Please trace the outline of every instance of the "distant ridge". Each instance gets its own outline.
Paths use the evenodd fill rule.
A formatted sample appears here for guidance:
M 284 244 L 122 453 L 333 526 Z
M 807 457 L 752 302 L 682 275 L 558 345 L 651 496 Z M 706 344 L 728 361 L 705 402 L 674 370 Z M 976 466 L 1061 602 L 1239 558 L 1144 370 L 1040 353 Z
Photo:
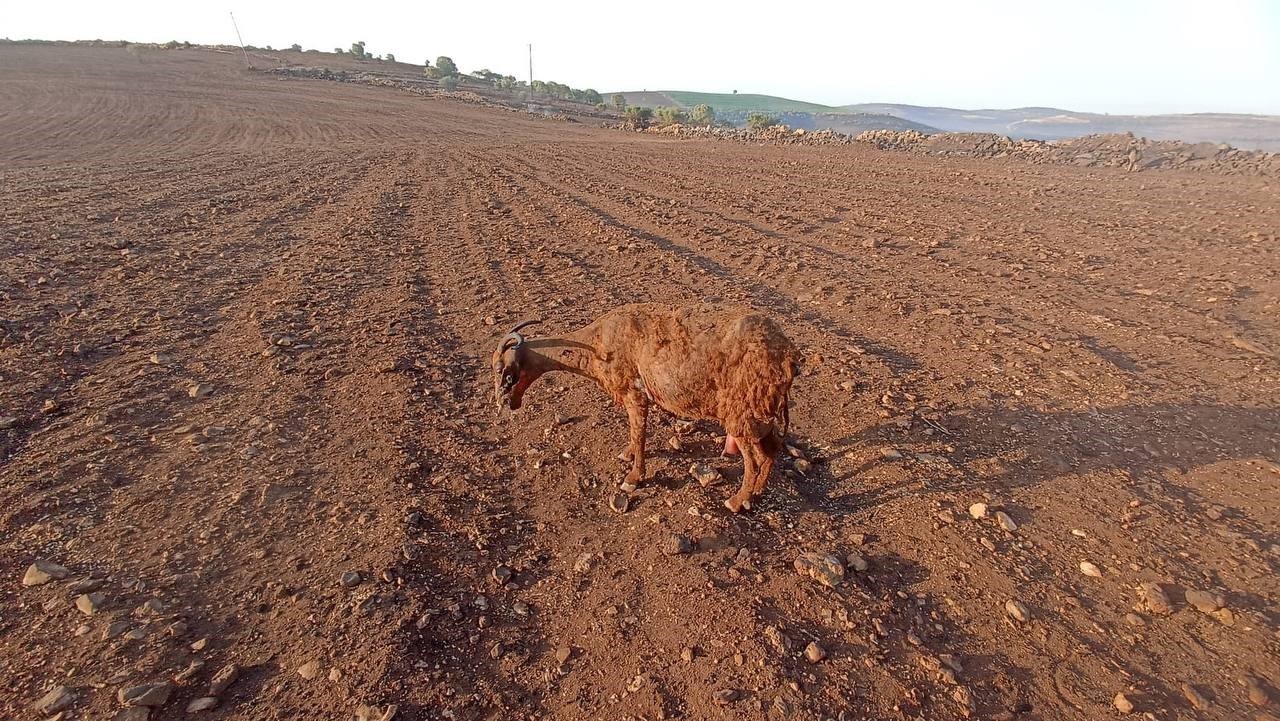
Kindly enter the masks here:
M 1054 107 L 1027 107 L 1007 109 L 966 109 L 891 103 L 860 103 L 838 106 L 830 106 L 768 95 L 667 91 L 622 92 L 629 104 L 649 107 L 670 106 L 689 108 L 704 102 L 722 113 L 766 112 L 781 115 L 781 122 L 808 129 L 832 128 L 848 132 L 853 128 L 919 129 L 923 132 L 970 132 L 993 133 L 1016 138 L 1055 140 L 1095 134 L 1128 133 L 1155 140 L 1174 140 L 1228 144 L 1242 149 L 1280 152 L 1280 116 L 1220 113 L 1144 115 L 1116 115 L 1080 112 Z

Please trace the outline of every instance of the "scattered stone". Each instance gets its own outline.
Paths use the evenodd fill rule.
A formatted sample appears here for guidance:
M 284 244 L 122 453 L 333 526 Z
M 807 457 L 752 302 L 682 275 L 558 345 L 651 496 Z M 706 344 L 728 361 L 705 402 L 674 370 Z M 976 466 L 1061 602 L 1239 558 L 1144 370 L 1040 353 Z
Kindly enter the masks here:
M 155 365 L 167 365 L 172 361 L 168 355 L 160 353 L 152 353 L 149 357 L 149 362 Z
M 812 462 L 802 458 L 797 458 L 792 462 L 792 466 L 796 471 L 802 475 L 807 475 L 812 469 Z
M 896 460 L 901 459 L 905 456 L 898 450 L 890 447 L 880 449 L 880 453 L 881 457 L 886 460 Z
M 764 635 L 766 639 L 775 650 L 782 655 L 787 655 L 792 651 L 793 647 L 791 639 L 775 626 L 769 626 L 764 629 Z
M 6 430 L 14 428 L 17 424 L 19 420 L 16 416 L 4 416 L 0 418 L 0 430 Z
M 1190 684 L 1182 683 L 1181 689 L 1184 696 L 1195 709 L 1202 711 L 1208 710 L 1212 705 L 1211 701 Z
M 492 577 L 498 584 L 503 585 L 510 581 L 513 576 L 513 570 L 505 565 L 501 565 L 494 568 L 492 572 Z
M 190 650 L 197 652 L 204 650 L 208 644 L 208 638 L 202 638 L 190 644 Z
M 869 567 L 869 562 L 859 554 L 855 552 L 852 552 L 847 555 L 846 559 L 847 567 L 852 569 L 857 572 L 865 572 Z
M 187 392 L 190 398 L 200 399 L 207 396 L 213 392 L 213 388 L 210 384 L 197 383 L 188 387 Z
M 79 595 L 75 602 L 76 607 L 84 614 L 92 616 L 104 606 L 106 601 L 105 595 L 98 592 Z
M 130 628 L 131 622 L 126 620 L 117 620 L 107 625 L 103 630 L 101 637 L 104 641 L 116 638 L 124 634 Z
M 69 688 L 61 685 L 54 687 L 33 704 L 33 708 L 40 713 L 45 714 L 55 713 L 69 707 L 74 701 L 75 697 Z
M 173 689 L 172 685 L 166 682 L 145 684 L 129 687 L 124 687 L 118 690 L 117 698 L 122 705 L 131 706 L 161 707 L 168 701 Z
M 313 660 L 304 664 L 297 669 L 298 675 L 307 680 L 313 680 L 318 675 L 320 668 L 319 663 Z
M 1220 594 L 1192 589 L 1185 590 L 1185 599 L 1187 604 L 1206 614 L 1212 614 L 1216 611 L 1225 606 L 1225 599 Z
M 981 519 L 987 516 L 988 508 L 985 503 L 978 502 L 971 505 L 968 510 L 970 516 L 974 519 Z
M 1113 705 L 1120 713 L 1127 714 L 1134 712 L 1134 704 L 1128 699 L 1124 693 L 1117 693 L 1113 700 Z
M 357 708 L 355 715 L 356 721 L 391 721 L 396 715 L 398 708 L 396 705 L 392 704 L 387 706 L 385 710 L 380 711 L 377 707 L 362 705 Z
M 1008 514 L 1003 511 L 997 511 L 995 515 L 998 524 L 1007 531 L 1012 532 L 1016 531 L 1019 527 Z
M 560 646 L 555 653 L 557 664 L 562 665 L 566 663 L 572 656 L 572 648 L 568 646 Z
M 624 492 L 612 493 L 608 501 L 609 508 L 616 513 L 621 514 L 625 514 L 629 509 L 630 497 L 628 493 Z
M 134 706 L 119 710 L 113 718 L 113 721 L 148 721 L 150 714 L 150 708 L 142 706 Z
M 363 580 L 362 575 L 358 570 L 350 570 L 342 573 L 339 580 L 342 586 L 348 588 L 352 588 L 360 584 Z
M 689 472 L 699 483 L 703 487 L 708 487 L 722 480 L 722 476 L 719 471 L 704 463 L 695 463 L 690 467 Z
M 1087 533 L 1080 529 L 1072 529 L 1071 532 L 1072 535 L 1081 538 L 1087 538 Z
M 1156 615 L 1171 615 L 1175 609 L 1168 596 L 1160 584 L 1152 582 L 1140 584 L 1139 593 L 1149 611 Z
M 695 650 L 691 647 L 684 647 L 681 652 L 681 658 L 685 663 L 692 662 L 695 656 Z
M 1124 620 L 1130 625 L 1136 627 L 1146 627 L 1146 620 L 1141 615 L 1131 612 L 1124 615 Z
M 832 588 L 839 586 L 844 580 L 845 570 L 839 559 L 832 555 L 813 552 L 803 552 L 793 563 L 796 570 L 803 575 L 809 576 L 823 585 Z
M 70 576 L 70 571 L 64 567 L 43 559 L 37 559 L 26 571 L 22 580 L 22 585 L 28 587 L 42 585 L 52 580 L 62 580 Z
M 694 542 L 688 537 L 681 534 L 670 534 L 664 542 L 662 549 L 665 554 L 670 556 L 690 554 L 694 548 Z
M 716 704 L 721 705 L 727 705 L 735 702 L 741 698 L 741 692 L 736 689 L 727 688 L 716 690 L 713 694 L 713 699 Z
M 135 615 L 152 615 L 161 613 L 164 609 L 163 603 L 157 599 L 149 599 L 135 610 Z
M 218 698 L 210 696 L 196 698 L 189 702 L 185 710 L 189 713 L 210 710 L 214 708 L 218 705 Z
M 952 510 L 948 509 L 944 509 L 937 512 L 936 516 L 938 520 L 947 525 L 954 524 L 957 520 Z
M 186 634 L 188 630 L 188 625 L 182 621 L 176 621 L 166 627 L 166 631 L 170 636 L 179 637 Z
M 1251 676 L 1245 676 L 1242 681 L 1246 687 L 1247 695 L 1251 703 L 1256 706 L 1262 708 L 1270 706 L 1272 703 L 1271 695 L 1258 678 Z
M 1091 577 L 1098 578 L 1102 576 L 1101 570 L 1093 563 L 1087 561 L 1083 561 L 1079 563 L 1079 568 L 1082 574 Z
M 819 663 L 827 657 L 826 651 L 819 645 L 815 642 L 810 642 L 806 647 L 804 653 L 807 661 L 814 664 Z
M 576 559 L 574 566 L 574 571 L 581 574 L 585 574 L 591 570 L 594 564 L 594 554 L 589 552 L 585 552 Z
M 186 669 L 176 674 L 173 678 L 174 682 L 180 685 L 186 685 L 190 683 L 203 668 L 207 664 L 202 660 L 197 659 L 191 661 Z
M 239 667 L 234 664 L 227 664 L 220 669 L 212 678 L 210 682 L 209 691 L 209 696 L 220 696 L 238 679 L 240 671 Z
M 1030 610 L 1023 604 L 1016 600 L 1011 599 L 1006 601 L 1005 605 L 1005 609 L 1009 616 L 1020 622 L 1026 622 L 1030 620 L 1031 614 Z

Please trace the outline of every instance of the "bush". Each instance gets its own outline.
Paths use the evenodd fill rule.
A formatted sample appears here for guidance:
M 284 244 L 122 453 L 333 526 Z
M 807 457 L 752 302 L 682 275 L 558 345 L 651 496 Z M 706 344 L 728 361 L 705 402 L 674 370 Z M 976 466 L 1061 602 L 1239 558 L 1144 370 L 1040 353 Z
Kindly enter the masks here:
M 299 44 L 295 43 L 290 46 L 289 50 L 296 52 L 301 52 L 303 47 Z
M 358 41 L 351 44 L 350 53 L 357 58 L 365 58 L 365 45 L 364 41 Z
M 713 108 L 706 104 L 699 104 L 693 108 L 689 118 L 695 125 L 715 125 L 715 114 Z
M 626 126 L 636 129 L 643 129 L 648 127 L 653 115 L 652 109 L 646 107 L 630 106 L 625 109 L 623 115 Z
M 438 69 L 442 76 L 452 76 L 457 75 L 458 71 L 457 67 L 453 60 L 447 56 L 441 56 L 437 58 L 435 67 Z
M 439 82 L 439 86 L 442 90 L 453 91 L 457 89 L 458 85 L 458 78 L 454 75 L 449 75 L 441 78 Z
M 626 107 L 626 100 L 624 95 L 620 93 L 616 93 L 611 96 L 611 100 L 615 108 L 620 111 L 625 111 Z
M 676 107 L 658 107 L 655 112 L 659 126 L 663 126 L 677 124 L 683 124 L 687 122 L 687 118 L 681 109 Z
M 395 56 L 391 53 L 387 53 L 386 55 L 385 53 L 385 60 L 392 63 L 396 62 Z
M 748 129 L 759 131 L 773 126 L 777 124 L 778 120 L 777 116 L 764 112 L 754 111 L 748 114 L 746 124 Z

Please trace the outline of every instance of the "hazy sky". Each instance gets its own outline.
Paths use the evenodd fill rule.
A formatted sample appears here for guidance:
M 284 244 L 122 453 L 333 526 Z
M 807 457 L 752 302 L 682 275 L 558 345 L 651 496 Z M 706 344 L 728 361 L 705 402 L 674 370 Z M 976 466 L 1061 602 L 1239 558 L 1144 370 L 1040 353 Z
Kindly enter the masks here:
M 443 54 L 452 56 L 464 72 L 483 68 L 524 77 L 527 72 L 526 43 L 533 42 L 535 77 L 598 90 L 679 89 L 767 93 L 822 103 L 897 102 L 976 108 L 1048 105 L 1098 112 L 1251 112 L 1280 114 L 1280 0 L 1145 0 L 1011 1 L 914 0 L 909 2 L 634 2 L 378 2 L 162 1 L 0 0 L 0 35 L 11 38 L 169 40 L 215 43 L 235 42 L 227 10 L 235 10 L 246 44 L 286 47 L 293 43 L 328 50 L 364 39 L 368 51 L 417 62 Z

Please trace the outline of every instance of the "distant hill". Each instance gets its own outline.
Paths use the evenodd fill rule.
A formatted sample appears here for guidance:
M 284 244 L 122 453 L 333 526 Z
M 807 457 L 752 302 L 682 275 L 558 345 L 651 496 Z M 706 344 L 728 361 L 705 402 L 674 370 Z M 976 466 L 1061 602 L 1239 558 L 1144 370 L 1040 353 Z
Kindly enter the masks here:
M 1128 132 L 1155 140 L 1180 140 L 1190 142 L 1226 143 L 1239 148 L 1280 152 L 1280 116 L 1208 113 L 1172 115 L 1114 115 L 1078 112 L 1054 107 L 973 110 L 890 103 L 862 103 L 839 106 L 830 106 L 768 95 L 666 91 L 622 92 L 629 104 L 649 107 L 670 106 L 689 108 L 701 103 L 710 105 L 722 116 L 740 125 L 747 112 L 760 111 L 779 114 L 781 121 L 798 128 L 813 129 L 829 128 L 850 133 L 868 129 L 914 129 L 923 132 L 985 132 L 1020 138 L 1055 140 L 1094 134 Z
M 622 91 L 629 105 L 652 107 L 662 106 L 691 108 L 699 104 L 708 104 L 717 111 L 759 111 L 775 113 L 804 112 L 819 113 L 833 113 L 846 112 L 839 108 L 774 96 L 755 94 L 708 93 L 684 91 Z
M 1244 149 L 1280 151 L 1280 116 L 1234 114 L 1120 115 L 1086 113 L 1048 107 L 970 110 L 885 103 L 859 103 L 840 107 L 844 111 L 886 114 L 952 132 L 988 132 L 1019 138 L 1054 140 L 1093 134 L 1130 132 L 1150 139 L 1195 142 L 1225 143 Z

